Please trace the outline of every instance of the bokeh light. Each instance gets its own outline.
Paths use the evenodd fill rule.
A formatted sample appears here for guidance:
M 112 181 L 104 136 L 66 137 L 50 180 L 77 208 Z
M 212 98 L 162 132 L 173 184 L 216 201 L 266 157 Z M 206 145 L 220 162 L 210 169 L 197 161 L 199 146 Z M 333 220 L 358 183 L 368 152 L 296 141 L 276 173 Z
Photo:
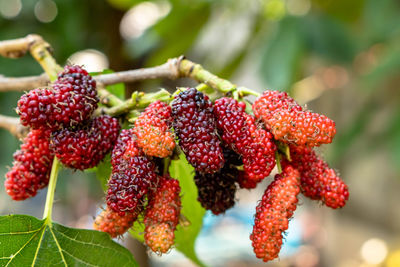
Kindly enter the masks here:
M 20 12 L 22 8 L 22 5 L 21 0 L 0 0 L 0 12 L 1 14 L 4 18 L 11 19 L 17 16 Z
M 164 17 L 170 12 L 171 6 L 168 1 L 157 1 L 155 2 L 144 2 L 136 5 L 129 10 L 123 17 L 120 24 L 120 32 L 122 37 L 127 40 L 139 37 L 150 27 L 156 23 L 159 20 Z
M 34 13 L 36 17 L 40 22 L 47 23 L 52 22 L 56 17 L 58 13 L 58 11 L 57 6 L 55 2 L 51 0 L 41 0 L 36 3 L 34 10 Z
M 103 53 L 97 50 L 92 49 L 88 49 L 86 50 L 80 51 L 73 54 L 69 57 L 68 62 L 72 64 L 83 65 L 87 71 L 92 72 L 98 72 L 108 68 L 109 66 L 109 62 L 107 56 Z
M 363 244 L 361 248 L 361 256 L 364 261 L 368 264 L 379 264 L 383 262 L 387 256 L 388 250 L 386 243 L 382 240 L 377 238 L 372 238 L 363 243 Z
M 311 8 L 311 4 L 310 0 L 288 0 L 287 3 L 287 10 L 289 14 L 297 16 L 303 16 L 305 15 L 309 12 Z
M 267 18 L 271 20 L 279 20 L 284 17 L 285 13 L 286 13 L 285 2 L 282 0 L 269 0 L 265 2 L 264 7 L 264 13 Z

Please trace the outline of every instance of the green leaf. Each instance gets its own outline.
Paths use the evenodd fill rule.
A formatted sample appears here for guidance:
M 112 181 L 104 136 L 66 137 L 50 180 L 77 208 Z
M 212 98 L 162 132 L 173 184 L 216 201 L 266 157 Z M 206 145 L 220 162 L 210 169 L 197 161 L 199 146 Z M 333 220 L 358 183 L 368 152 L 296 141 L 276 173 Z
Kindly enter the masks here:
M 107 189 L 107 184 L 111 174 L 112 169 L 111 162 L 111 157 L 109 153 L 103 160 L 102 162 L 97 165 L 96 170 L 96 176 L 98 180 L 99 180 L 104 191 L 108 190 Z
M 106 86 L 107 91 L 108 91 L 116 96 L 122 100 L 125 100 L 125 84 L 123 83 L 117 83 L 119 84 L 115 84 Z M 89 73 L 93 76 L 99 75 L 102 74 L 108 74 L 113 73 L 115 72 L 109 69 L 106 69 L 101 72 L 97 72 Z
M 267 85 L 272 88 L 278 90 L 287 90 L 289 86 L 294 82 L 300 65 L 300 60 L 304 50 L 304 41 L 300 31 L 299 20 L 292 17 L 287 17 L 281 21 L 280 25 L 273 39 L 269 40 L 269 44 L 265 46 L 261 60 L 261 67 L 260 72 Z
M 179 180 L 182 191 L 182 213 L 186 219 L 191 223 L 187 226 L 178 225 L 175 235 L 175 245 L 177 249 L 194 262 L 200 266 L 205 266 L 197 256 L 195 250 L 195 242 L 197 237 L 201 230 L 203 217 L 205 213 L 205 209 L 200 204 L 197 200 L 197 188 L 194 182 L 194 169 L 187 161 L 183 153 L 181 153 L 178 160 L 172 160 L 169 170 L 171 176 Z
M 131 253 L 125 248 L 113 241 L 108 234 L 91 230 L 85 230 L 69 228 L 55 223 L 49 223 L 47 219 L 42 220 L 26 215 L 9 215 L 0 217 L 0 266 L 138 266 Z

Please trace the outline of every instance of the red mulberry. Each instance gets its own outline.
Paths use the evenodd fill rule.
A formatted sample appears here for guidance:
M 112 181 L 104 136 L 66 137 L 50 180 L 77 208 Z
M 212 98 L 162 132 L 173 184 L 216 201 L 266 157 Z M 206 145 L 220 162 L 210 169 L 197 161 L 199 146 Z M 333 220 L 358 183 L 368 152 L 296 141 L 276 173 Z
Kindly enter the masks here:
M 136 138 L 129 130 L 123 130 L 121 133 L 118 141 L 116 147 L 114 147 L 111 160 L 113 165 L 112 175 L 108 183 L 107 200 L 107 205 L 113 210 L 123 215 L 125 211 L 132 212 L 142 203 L 144 196 L 152 189 L 156 188 L 158 180 L 155 171 L 155 165 L 150 158 L 146 157 L 137 145 Z M 130 148 L 130 153 L 125 154 L 126 147 Z M 122 141 L 126 142 L 124 146 Z
M 171 178 L 168 176 L 163 176 L 156 191 L 152 192 L 149 196 L 149 203 L 147 207 L 144 219 L 145 227 L 145 240 L 147 245 L 155 252 L 164 253 L 168 251 L 173 244 L 174 236 L 174 232 L 179 221 L 181 207 L 180 192 L 180 188 L 178 180 Z
M 175 147 L 174 136 L 170 130 L 172 120 L 171 115 L 171 107 L 160 101 L 156 101 L 148 106 L 142 114 L 136 119 L 134 128 L 138 144 L 146 155 L 163 158 L 171 155 Z
M 303 195 L 315 200 L 321 200 L 325 205 L 334 209 L 343 207 L 348 199 L 349 195 L 348 187 L 344 182 L 328 164 L 320 158 L 317 155 L 312 148 L 302 147 L 290 146 L 290 151 L 292 160 L 289 164 L 287 161 L 283 161 L 284 165 L 290 164 L 294 167 L 298 169 L 301 175 L 301 187 Z
M 190 88 L 177 95 L 172 103 L 172 109 L 173 125 L 176 133 L 179 139 L 179 144 L 186 156 L 189 162 L 198 172 L 205 173 L 212 173 L 217 171 L 222 168 L 224 161 L 222 150 L 216 130 L 216 125 L 213 113 L 213 108 L 211 103 L 207 96 L 198 91 L 194 88 Z
M 95 118 L 86 125 L 81 125 L 74 129 L 66 128 L 52 134 L 51 142 L 51 146 L 56 155 L 65 166 L 72 168 L 82 170 L 96 166 L 111 149 L 117 139 L 120 128 L 118 120 L 107 115 L 103 115 Z
M 264 194 L 262 200 L 257 206 L 253 231 L 250 237 L 256 256 L 266 262 L 277 258 L 282 245 L 282 233 L 288 229 L 289 220 L 292 216 L 298 202 L 297 196 L 300 191 L 300 187 L 299 182 L 300 176 L 298 171 L 290 166 L 287 166 L 282 173 L 276 176 L 274 181 L 269 185 Z
M 272 140 L 272 135 L 268 132 L 262 129 L 259 129 L 255 123 L 254 118 L 244 112 L 244 108 L 235 99 L 225 97 L 216 100 L 214 108 L 214 113 L 217 119 L 217 124 L 219 129 L 222 133 L 222 140 L 232 149 L 242 156 L 245 171 L 247 172 L 249 178 L 258 181 L 268 176 L 274 167 L 275 163 L 274 155 L 276 150 L 276 147 Z
M 113 238 L 122 235 L 131 228 L 133 224 L 136 220 L 138 216 L 138 212 L 131 213 L 127 212 L 122 216 L 118 215 L 120 214 L 108 208 L 97 216 L 93 225 L 94 229 L 100 231 L 106 232 Z
M 38 190 L 47 186 L 48 182 L 54 155 L 49 148 L 49 142 L 50 132 L 41 130 L 31 130 L 25 139 L 20 149 L 14 155 L 14 161 L 13 166 L 10 171 L 6 173 L 5 187 L 8 194 L 15 200 L 23 200 L 27 198 L 35 196 Z
M 98 101 L 96 87 L 96 83 L 88 73 L 79 66 L 66 66 L 63 72 L 59 74 L 58 78 L 52 86 L 52 90 L 48 89 L 36 89 L 25 94 L 21 98 L 18 102 L 17 112 L 20 116 L 21 122 L 23 125 L 32 127 L 34 129 L 42 128 L 55 130 L 62 127 L 75 126 L 89 119 L 96 108 Z
M 285 93 L 277 91 L 265 91 L 263 95 L 256 100 L 253 105 L 253 109 L 255 116 L 263 121 L 266 127 L 274 135 L 275 139 L 283 141 L 287 143 L 310 146 L 318 146 L 325 143 L 331 143 L 336 133 L 335 122 L 323 115 L 304 110 L 296 102 Z

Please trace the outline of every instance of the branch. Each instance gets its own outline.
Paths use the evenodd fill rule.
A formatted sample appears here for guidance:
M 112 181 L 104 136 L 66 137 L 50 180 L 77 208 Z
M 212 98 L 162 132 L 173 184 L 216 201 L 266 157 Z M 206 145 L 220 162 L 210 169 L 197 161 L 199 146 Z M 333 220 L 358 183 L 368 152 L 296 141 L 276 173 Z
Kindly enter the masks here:
M 107 85 L 119 83 L 141 81 L 141 80 L 152 79 L 165 78 L 173 80 L 179 78 L 178 66 L 181 59 L 179 58 L 172 58 L 165 63 L 156 67 L 146 68 L 137 69 L 107 74 L 103 74 L 92 77 L 98 82 Z
M 27 134 L 29 130 L 28 128 L 21 125 L 18 117 L 12 117 L 1 115 L 0 116 L 0 128 L 3 128 L 7 130 L 13 135 L 19 138 L 23 138 Z
M 15 78 L 0 76 L 0 92 L 13 91 L 27 91 L 36 88 L 45 86 L 49 83 L 49 79 L 47 75 L 47 74 L 44 73 L 38 76 L 31 76 L 25 77 Z
M 23 38 L 14 39 L 12 40 L 0 41 L 0 55 L 4 57 L 13 58 L 18 58 L 24 56 L 30 49 L 33 44 L 37 42 L 43 42 L 43 40 L 41 36 L 34 34 L 30 34 Z

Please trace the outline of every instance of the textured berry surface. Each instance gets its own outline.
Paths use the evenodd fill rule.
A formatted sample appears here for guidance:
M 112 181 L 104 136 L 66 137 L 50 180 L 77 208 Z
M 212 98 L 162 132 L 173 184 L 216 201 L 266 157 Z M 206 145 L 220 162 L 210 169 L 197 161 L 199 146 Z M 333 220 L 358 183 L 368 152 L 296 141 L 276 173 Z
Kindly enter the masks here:
M 148 106 L 142 114 L 136 119 L 134 128 L 138 144 L 146 155 L 163 158 L 171 155 L 175 147 L 174 136 L 170 130 L 172 121 L 171 112 L 171 107 L 160 101 L 156 101 Z
M 15 152 L 13 166 L 6 174 L 5 187 L 8 194 L 15 200 L 23 200 L 27 198 L 35 196 L 38 190 L 47 186 L 54 156 L 49 147 L 50 130 L 31 130 L 23 142 L 19 150 Z
M 151 190 L 156 188 L 158 180 L 155 170 L 155 163 L 141 151 L 137 144 L 135 135 L 131 133 L 131 130 L 122 130 L 116 145 L 113 150 L 111 162 L 112 161 L 113 168 L 111 177 L 108 183 L 107 200 L 107 205 L 113 210 L 123 215 L 125 211 L 132 212 L 143 202 L 143 197 Z
M 340 177 L 336 173 L 325 161 L 318 157 L 312 148 L 304 147 L 290 146 L 290 151 L 292 160 L 289 164 L 287 161 L 282 161 L 283 165 L 291 164 L 291 165 L 299 170 L 301 175 L 301 187 L 303 195 L 315 200 L 321 200 L 325 205 L 334 209 L 343 207 L 348 199 L 349 195 L 348 187 Z
M 245 171 L 239 171 L 237 181 L 240 188 L 247 189 L 252 189 L 256 188 L 258 183 L 262 181 L 262 179 L 257 180 L 253 179 L 250 179 L 248 175 Z
M 56 155 L 65 166 L 76 169 L 82 170 L 96 166 L 111 149 L 117 139 L 120 128 L 118 120 L 107 115 L 103 115 L 92 120 L 85 125 L 81 125 L 73 129 L 67 128 L 53 133 L 51 139 L 51 147 Z
M 222 150 L 219 139 L 217 135 L 216 124 L 213 114 L 213 107 L 207 96 L 193 88 L 190 88 L 177 95 L 172 103 L 172 109 L 173 125 L 176 133 L 179 139 L 179 144 L 186 156 L 189 162 L 198 172 L 205 173 L 212 173 L 217 171 L 222 168 L 224 161 Z
M 236 168 L 224 167 L 220 171 L 212 174 L 204 174 L 196 173 L 194 178 L 196 185 L 198 189 L 198 200 L 205 209 L 210 210 L 216 215 L 223 213 L 228 209 L 234 206 L 235 202 L 235 194 L 237 189 L 235 182 L 237 181 L 238 171 Z
M 98 101 L 96 89 L 96 83 L 92 78 L 85 70 L 78 66 L 66 66 L 63 72 L 59 74 L 58 78 L 54 83 L 51 88 L 33 90 L 23 95 L 18 102 L 18 106 L 17 111 L 20 116 L 21 123 L 26 126 L 30 126 L 34 129 L 50 129 L 54 130 L 62 127 L 75 126 L 89 119 L 96 108 Z
M 277 258 L 282 245 L 283 232 L 288 229 L 289 220 L 292 216 L 297 206 L 298 201 L 297 196 L 299 194 L 300 190 L 299 172 L 291 166 L 287 166 L 282 173 L 276 176 L 274 181 L 269 185 L 256 209 L 255 221 L 254 222 L 253 231 L 250 237 L 254 251 L 257 257 L 266 262 Z
M 320 114 L 302 110 L 301 106 L 296 103 L 293 99 L 289 97 L 286 93 L 277 91 L 268 91 L 268 90 L 254 102 L 253 109 L 255 116 L 263 121 L 266 127 L 274 135 L 275 139 L 283 141 L 287 143 L 310 146 L 318 146 L 322 144 L 331 143 L 336 131 L 335 122 L 325 116 Z
M 276 146 L 273 142 L 271 133 L 257 127 L 253 117 L 245 113 L 243 105 L 240 105 L 235 99 L 224 97 L 216 100 L 214 108 L 214 113 L 217 119 L 217 124 L 219 129 L 222 133 L 222 139 L 228 146 L 242 157 L 244 168 L 249 178 L 258 181 L 268 176 L 274 167 L 275 163 L 274 155 L 276 150 Z
M 174 232 L 179 221 L 181 207 L 180 192 L 181 191 L 178 180 L 171 178 L 167 175 L 160 178 L 158 189 L 149 194 L 149 203 L 147 207 L 144 219 L 145 227 L 145 239 L 146 243 L 154 252 L 163 253 L 167 252 L 173 244 L 174 236 Z
M 169 224 L 165 223 L 157 223 L 159 224 L 150 225 L 146 228 L 144 237 L 147 245 L 153 252 L 158 253 L 167 253 L 173 245 L 174 243 L 174 231 Z
M 123 234 L 128 231 L 136 220 L 138 216 L 138 212 L 133 213 L 127 212 L 122 216 L 118 215 L 120 214 L 108 208 L 97 216 L 94 222 L 93 226 L 95 230 L 102 231 L 107 233 L 114 238 Z

